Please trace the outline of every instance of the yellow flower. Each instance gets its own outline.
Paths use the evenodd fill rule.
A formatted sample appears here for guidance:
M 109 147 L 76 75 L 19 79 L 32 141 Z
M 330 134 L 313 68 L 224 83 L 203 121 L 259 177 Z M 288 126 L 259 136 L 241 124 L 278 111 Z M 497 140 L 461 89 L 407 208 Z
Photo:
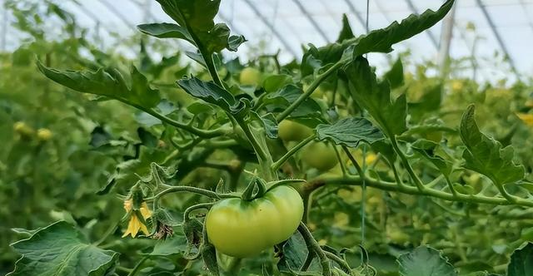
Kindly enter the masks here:
M 126 237 L 130 234 L 134 238 L 138 233 L 140 229 L 145 235 L 149 235 L 150 233 L 147 228 L 147 226 L 142 222 L 147 219 L 151 216 L 151 212 L 147 206 L 146 202 L 142 202 L 139 210 L 144 220 L 142 220 L 138 217 L 136 212 L 132 212 L 133 205 L 132 199 L 127 199 L 129 200 L 124 201 L 124 209 L 129 213 L 131 212 L 130 218 L 126 232 L 124 233 L 122 237 Z
M 519 113 L 515 114 L 528 126 L 533 127 L 533 114 Z

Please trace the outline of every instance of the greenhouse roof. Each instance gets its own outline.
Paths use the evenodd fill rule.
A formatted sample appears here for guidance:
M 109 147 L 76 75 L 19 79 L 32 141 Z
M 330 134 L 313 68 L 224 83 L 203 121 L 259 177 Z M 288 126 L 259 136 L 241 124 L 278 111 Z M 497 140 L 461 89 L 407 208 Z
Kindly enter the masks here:
M 482 78 L 489 79 L 497 77 L 506 78 L 517 72 L 523 76 L 530 76 L 533 71 L 533 56 L 532 52 L 533 34 L 533 0 L 461 0 L 456 2 L 455 12 L 451 18 L 440 23 L 424 33 L 398 45 L 395 49 L 400 52 L 409 50 L 414 61 L 433 60 L 438 64 L 439 56 L 446 52 L 444 41 L 450 40 L 449 55 L 454 58 L 475 57 L 473 65 L 480 68 L 479 73 Z M 246 56 L 261 44 L 267 53 L 275 53 L 280 49 L 280 57 L 287 61 L 302 54 L 302 46 L 311 43 L 318 46 L 335 41 L 342 26 L 342 15 L 346 14 L 356 35 L 365 33 L 367 0 L 261 0 L 223 0 L 217 21 L 227 23 L 233 32 L 244 35 L 249 42 L 243 45 L 239 55 Z M 122 37 L 131 36 L 136 30 L 135 26 L 142 23 L 171 20 L 161 11 L 157 2 L 152 0 L 94 0 L 90 1 L 54 1 L 62 8 L 74 14 L 79 24 L 104 37 L 117 37 L 110 34 L 117 33 Z M 412 13 L 420 13 L 429 8 L 436 9 L 442 4 L 443 0 L 369 0 L 368 26 L 370 30 L 385 27 L 395 20 L 400 20 Z M 15 18 L 4 10 L 1 22 L 0 47 L 5 50 L 13 50 L 20 42 L 20 35 L 9 25 Z M 444 30 L 446 25 L 451 26 L 451 36 L 446 36 Z M 370 58 L 385 60 L 382 55 Z

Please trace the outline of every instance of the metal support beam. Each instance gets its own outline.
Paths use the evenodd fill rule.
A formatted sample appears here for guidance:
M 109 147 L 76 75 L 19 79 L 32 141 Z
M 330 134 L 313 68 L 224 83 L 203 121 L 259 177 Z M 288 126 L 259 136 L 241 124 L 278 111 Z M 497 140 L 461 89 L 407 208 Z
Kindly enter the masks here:
M 128 27 L 135 31 L 136 31 L 136 29 L 135 24 L 134 24 L 131 22 L 121 13 L 111 4 L 104 0 L 99 0 L 104 6 L 118 18 Z
M 325 41 L 326 43 L 330 43 L 330 42 L 326 34 L 320 27 L 305 8 L 300 2 L 299 0 L 293 0 L 293 1 L 303 14 L 314 27 Z
M 495 24 L 482 1 L 483 0 L 476 0 L 476 2 L 479 7 L 484 15 L 484 16 L 492 30 L 493 34 L 496 38 L 499 45 L 503 51 L 506 56 L 509 63 L 511 67 L 511 70 L 515 73 L 517 73 L 516 67 L 514 61 L 510 55 L 504 42 L 497 29 Z
M 435 36 L 431 30 L 427 30 L 426 33 L 437 50 L 439 49 L 439 45 L 437 40 Z M 419 13 L 417 9 L 411 0 L 405 0 L 408 5 L 410 9 L 413 13 L 417 14 Z
M 347 5 L 351 12 L 355 15 L 358 22 L 362 25 L 363 29 L 366 29 L 366 25 L 365 21 L 361 15 L 356 9 L 351 0 L 344 0 L 344 1 Z M 377 2 L 379 2 L 378 0 Z
M 77 7 L 86 15 L 90 18 L 95 22 L 97 26 L 102 26 L 108 33 L 112 33 L 112 31 L 105 26 L 98 18 L 96 15 L 89 10 L 81 3 L 77 3 L 75 2 Z
M 440 42 L 440 48 L 438 54 L 438 61 L 440 72 L 443 77 L 447 76 L 449 67 L 449 57 L 451 41 L 453 36 L 453 30 L 455 18 L 456 5 L 454 5 L 448 15 L 444 19 L 443 21 Z
M 529 27 L 533 30 L 533 21 L 531 20 L 532 16 L 528 11 L 528 9 L 524 0 L 519 0 L 520 4 L 526 16 L 526 18 L 528 22 Z
M 243 0 L 250 8 L 259 19 L 267 26 L 278 39 L 283 46 L 295 57 L 297 57 L 298 56 L 297 51 L 292 48 L 291 46 L 283 37 L 278 31 L 265 17 L 257 8 L 254 4 L 249 1 L 251 0 Z

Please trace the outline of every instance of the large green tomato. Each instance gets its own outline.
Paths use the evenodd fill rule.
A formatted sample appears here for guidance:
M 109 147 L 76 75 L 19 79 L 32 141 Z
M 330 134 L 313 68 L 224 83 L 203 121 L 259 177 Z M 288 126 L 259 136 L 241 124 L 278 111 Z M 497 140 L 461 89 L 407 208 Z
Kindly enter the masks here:
M 279 123 L 278 129 L 278 135 L 282 140 L 286 142 L 293 141 L 300 141 L 312 135 L 313 133 L 312 129 L 302 124 L 292 121 L 288 120 L 284 120 Z
M 338 164 L 338 159 L 334 148 L 330 145 L 326 144 L 322 142 L 312 142 L 305 147 L 302 151 L 302 160 L 308 165 L 321 171 L 326 171 L 331 169 Z
M 215 204 L 208 213 L 205 221 L 207 233 L 210 241 L 218 251 L 230 256 L 241 258 L 253 256 L 289 238 L 296 230 L 303 216 L 304 208 L 302 199 L 297 191 L 289 186 L 277 186 L 266 192 L 262 197 L 247 201 L 237 198 L 224 199 Z
M 239 80 L 242 85 L 253 85 L 258 86 L 260 83 L 262 78 L 261 76 L 261 72 L 254 68 L 249 67 L 245 68 L 241 71 Z

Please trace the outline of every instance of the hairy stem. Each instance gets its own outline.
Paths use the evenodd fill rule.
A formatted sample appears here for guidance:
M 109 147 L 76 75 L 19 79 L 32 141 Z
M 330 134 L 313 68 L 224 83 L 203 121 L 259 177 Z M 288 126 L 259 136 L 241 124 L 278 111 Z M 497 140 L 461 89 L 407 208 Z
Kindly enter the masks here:
M 287 160 L 303 147 L 316 138 L 316 134 L 315 134 L 308 137 L 302 141 L 292 148 L 277 161 L 271 165 L 271 167 L 273 171 L 277 171 Z
M 298 230 L 302 235 L 309 249 L 309 252 L 314 251 L 314 252 L 320 260 L 320 261 L 322 268 L 322 274 L 326 276 L 331 276 L 331 267 L 328 259 L 325 253 L 322 249 L 318 243 L 314 238 L 309 230 L 305 225 L 304 223 L 300 223 Z
M 402 162 L 408 173 L 412 179 L 418 190 L 422 191 L 421 192 L 425 190 L 425 188 L 422 182 L 415 172 L 414 171 L 405 154 L 401 150 L 398 145 L 395 135 L 389 135 L 390 138 L 392 146 L 397 155 L 399 156 Z
M 289 107 L 276 117 L 276 121 L 280 122 L 288 116 L 303 102 L 311 95 L 320 84 L 322 82 L 333 73 L 337 71 L 345 62 L 345 60 L 340 60 L 324 72 L 317 77 L 297 100 L 292 103 Z
M 381 190 L 397 192 L 413 195 L 425 195 L 449 201 L 454 201 L 476 203 L 498 205 L 515 205 L 533 207 L 533 200 L 526 199 L 522 198 L 514 197 L 514 201 L 510 201 L 502 197 L 492 197 L 480 195 L 470 195 L 457 193 L 456 195 L 431 188 L 426 188 L 421 191 L 417 187 L 409 186 L 398 186 L 397 183 L 378 180 L 365 176 L 365 182 L 366 186 L 376 188 Z M 349 177 L 327 178 L 317 178 L 305 184 L 304 186 L 316 186 L 320 184 L 320 186 L 329 184 L 350 185 L 362 186 L 362 178 L 359 176 L 347 176 Z

